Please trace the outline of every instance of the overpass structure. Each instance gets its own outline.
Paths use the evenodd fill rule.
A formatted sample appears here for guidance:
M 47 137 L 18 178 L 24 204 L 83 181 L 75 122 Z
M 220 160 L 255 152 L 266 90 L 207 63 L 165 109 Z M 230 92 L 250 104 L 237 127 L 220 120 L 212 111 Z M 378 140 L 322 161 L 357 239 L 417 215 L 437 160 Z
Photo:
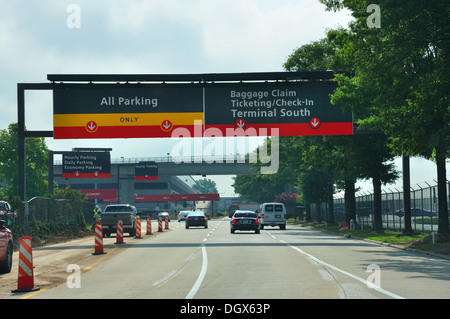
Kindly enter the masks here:
M 240 155 L 214 156 L 200 156 L 176 157 L 168 156 L 145 158 L 131 158 L 111 159 L 111 165 L 122 165 L 124 166 L 137 164 L 141 162 L 154 162 L 158 164 L 158 170 L 159 176 L 173 176 L 196 175 L 253 175 L 257 174 L 257 170 L 251 170 L 252 165 L 249 161 L 249 157 Z
M 225 175 L 248 174 L 255 174 L 259 172 L 251 169 L 251 164 L 248 157 L 237 155 L 228 156 L 194 157 L 173 158 L 168 156 L 145 158 L 119 158 L 111 159 L 111 178 L 63 178 L 62 161 L 55 160 L 53 168 L 53 180 L 63 189 L 68 183 L 72 189 L 77 189 L 88 195 L 89 199 L 93 200 L 100 205 L 119 202 L 132 204 L 141 212 L 152 214 L 162 211 L 169 211 L 174 212 L 184 209 L 190 209 L 195 205 L 195 201 L 202 200 L 203 196 L 197 196 L 196 192 L 192 187 L 194 180 L 189 176 L 196 175 Z M 135 175 L 136 165 L 143 162 L 154 162 L 158 164 L 158 178 L 150 180 L 136 180 Z M 212 197 L 204 197 L 204 200 L 219 200 L 219 195 Z M 182 194 L 188 194 L 192 196 L 178 196 Z

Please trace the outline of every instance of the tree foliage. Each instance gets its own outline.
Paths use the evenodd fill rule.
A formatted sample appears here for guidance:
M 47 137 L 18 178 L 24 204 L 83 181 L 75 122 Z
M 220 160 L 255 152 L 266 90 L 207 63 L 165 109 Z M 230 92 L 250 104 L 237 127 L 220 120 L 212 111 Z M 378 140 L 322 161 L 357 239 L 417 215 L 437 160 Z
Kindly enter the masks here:
M 43 138 L 26 138 L 26 192 L 28 198 L 44 195 L 47 191 L 48 184 L 46 176 L 48 176 L 48 149 Z M 8 128 L 0 131 L 0 180 L 9 187 L 2 189 L 3 196 L 8 197 L 13 197 L 18 195 L 18 123 L 11 123 Z
M 402 2 L 395 0 L 379 0 L 381 27 L 369 27 L 367 9 L 371 1 L 341 0 L 320 0 L 331 10 L 339 10 L 345 7 L 351 11 L 354 21 L 350 23 L 349 29 L 339 32 L 328 33 L 328 37 L 340 45 L 335 55 L 340 63 L 353 65 L 354 75 L 341 74 L 337 76 L 339 86 L 332 98 L 333 102 L 351 105 L 357 117 L 357 124 L 362 127 L 381 131 L 388 137 L 389 145 L 394 154 L 408 156 L 419 155 L 435 159 L 437 165 L 439 210 L 439 232 L 449 232 L 446 188 L 445 161 L 449 154 L 448 145 L 450 137 L 449 130 L 450 114 L 448 97 L 450 84 L 450 77 L 448 71 L 450 67 L 450 26 L 448 22 L 450 3 L 436 0 L 426 1 L 415 0 Z
M 203 194 L 210 193 L 218 193 L 217 186 L 216 188 L 216 183 L 210 179 L 201 179 L 197 181 L 196 182 L 194 186 L 193 184 L 193 189 L 199 192 L 200 193 L 205 193 Z

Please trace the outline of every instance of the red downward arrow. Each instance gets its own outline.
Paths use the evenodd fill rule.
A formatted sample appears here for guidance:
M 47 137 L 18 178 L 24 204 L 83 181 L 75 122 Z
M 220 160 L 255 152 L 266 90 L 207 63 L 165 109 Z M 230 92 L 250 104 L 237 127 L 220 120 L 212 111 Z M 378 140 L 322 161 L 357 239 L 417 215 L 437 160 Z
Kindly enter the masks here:
M 169 131 L 172 127 L 172 123 L 168 120 L 164 120 L 166 121 L 163 121 L 162 125 L 162 129 L 166 131 Z
M 245 120 L 239 119 L 241 120 L 236 121 L 235 125 L 236 125 L 237 128 L 242 129 L 246 126 L 246 124 Z
M 97 123 L 93 121 L 91 121 L 87 123 L 86 127 L 87 131 L 91 133 L 95 132 L 98 128 Z
M 318 126 L 319 128 L 321 123 L 319 119 L 315 118 L 314 118 L 310 120 L 310 126 L 314 129 L 318 128 Z

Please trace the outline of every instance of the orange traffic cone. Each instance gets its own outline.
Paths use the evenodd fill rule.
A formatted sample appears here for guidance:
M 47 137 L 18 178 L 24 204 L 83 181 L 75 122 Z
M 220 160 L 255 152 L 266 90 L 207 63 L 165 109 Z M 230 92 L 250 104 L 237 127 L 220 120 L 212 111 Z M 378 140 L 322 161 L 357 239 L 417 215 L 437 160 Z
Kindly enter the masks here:
M 34 276 L 32 254 L 32 237 L 21 237 L 20 240 L 19 261 L 18 276 L 18 289 L 11 292 L 22 292 L 35 291 L 41 289 L 38 287 L 34 287 Z

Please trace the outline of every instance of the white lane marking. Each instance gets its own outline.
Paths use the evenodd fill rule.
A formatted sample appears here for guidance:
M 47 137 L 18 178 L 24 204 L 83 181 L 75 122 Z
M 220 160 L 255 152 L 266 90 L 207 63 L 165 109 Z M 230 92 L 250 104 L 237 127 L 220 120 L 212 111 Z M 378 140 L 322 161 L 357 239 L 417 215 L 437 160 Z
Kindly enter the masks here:
M 199 289 L 206 274 L 208 262 L 207 257 L 206 249 L 205 245 L 201 244 L 202 252 L 202 259 L 203 257 L 202 267 L 199 275 L 197 279 L 197 280 L 191 290 L 186 297 L 186 299 L 191 299 L 195 296 Z
M 276 239 L 276 237 L 269 232 L 267 231 L 265 231 L 267 235 L 268 234 L 271 238 Z
M 203 240 L 203 242 L 206 242 L 208 239 L 212 234 L 218 227 L 222 222 L 221 220 L 206 236 Z
M 321 265 L 325 267 L 330 268 L 334 270 L 352 278 L 366 285 L 368 284 L 368 281 L 350 273 L 346 271 L 340 269 L 319 259 L 308 253 L 307 253 L 299 248 L 280 240 L 280 242 L 285 243 L 290 247 Z M 388 291 L 374 285 L 370 286 L 375 290 L 386 295 L 396 299 L 405 299 L 405 298 Z
M 191 299 L 195 296 L 198 291 L 206 274 L 208 262 L 207 257 L 206 248 L 204 244 L 201 244 L 203 261 L 202 262 L 202 267 L 198 278 L 191 290 L 186 297 L 186 299 Z M 221 220 L 207 235 L 203 240 L 203 242 L 206 242 L 207 240 L 213 232 L 213 231 L 217 229 L 222 222 Z
M 172 271 L 160 279 L 156 281 L 152 284 L 152 287 L 156 286 L 168 280 L 175 275 L 178 271 L 179 270 L 172 270 Z

